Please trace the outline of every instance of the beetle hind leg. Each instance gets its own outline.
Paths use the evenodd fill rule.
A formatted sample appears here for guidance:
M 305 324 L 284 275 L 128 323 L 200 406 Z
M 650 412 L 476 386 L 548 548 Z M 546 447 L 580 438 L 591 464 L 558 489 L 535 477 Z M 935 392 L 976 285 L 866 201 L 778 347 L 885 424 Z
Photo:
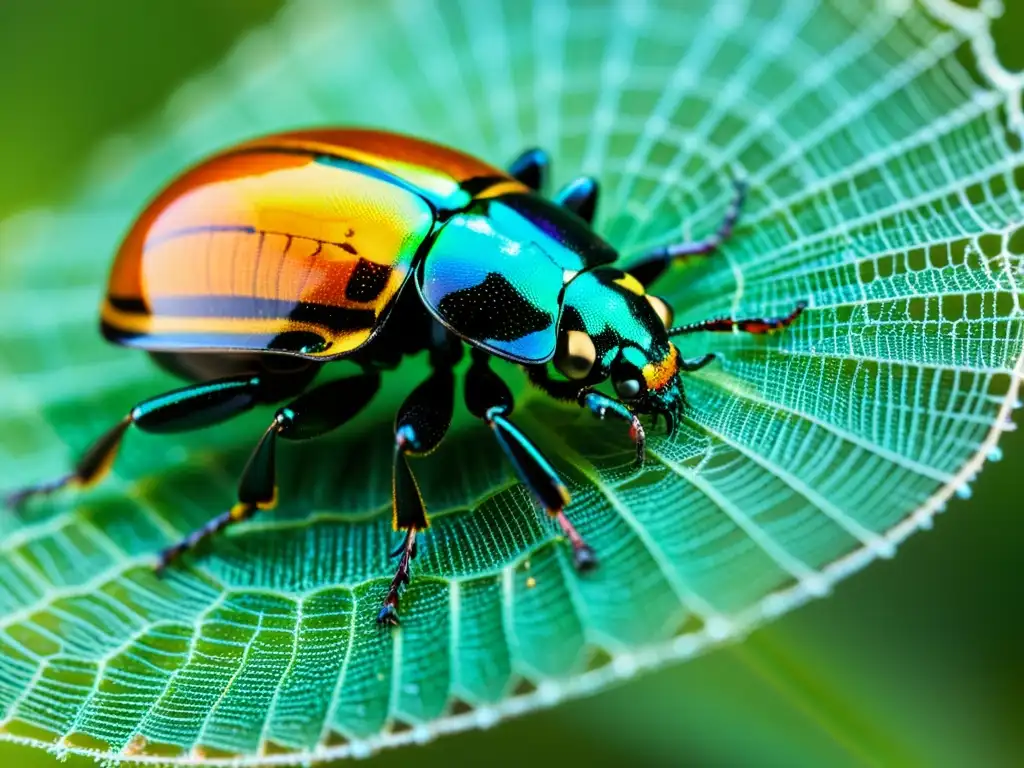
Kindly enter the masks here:
M 77 463 L 72 471 L 60 477 L 23 488 L 8 494 L 5 498 L 5 505 L 11 509 L 17 509 L 23 506 L 32 498 L 49 496 L 65 488 L 72 487 L 85 488 L 97 483 L 106 475 L 114 461 L 124 435 L 133 422 L 130 414 L 115 425 L 94 442 Z
M 393 528 L 406 532 L 403 544 L 392 554 L 399 557 L 399 563 L 377 617 L 378 625 L 398 626 L 400 591 L 410 580 L 411 561 L 416 557 L 416 537 L 418 532 L 428 527 L 426 507 L 409 461 L 410 457 L 423 456 L 432 452 L 445 436 L 451 423 L 454 406 L 454 378 L 452 370 L 453 360 L 441 360 L 441 355 L 435 354 L 433 373 L 408 396 L 400 408 L 395 421 L 395 443 L 393 473 Z
M 401 588 L 410 582 L 411 561 L 417 554 L 416 538 L 418 529 L 410 527 L 406 531 L 402 544 L 393 552 L 392 556 L 400 556 L 399 564 L 377 618 L 378 625 L 398 626 L 400 622 L 398 617 L 399 595 Z
M 185 387 L 145 400 L 138 404 L 122 419 L 94 442 L 84 453 L 71 471 L 59 478 L 22 489 L 9 494 L 5 500 L 8 507 L 15 508 L 20 507 L 34 497 L 50 495 L 68 487 L 88 487 L 99 483 L 107 474 L 115 459 L 128 428 L 134 426 L 144 432 L 161 434 L 191 431 L 222 422 L 251 408 L 257 403 L 264 383 L 259 377 L 243 377 L 226 378 Z
M 247 520 L 261 510 L 272 508 L 277 501 L 276 468 L 276 446 L 278 438 L 289 440 L 305 440 L 320 436 L 337 428 L 360 412 L 378 391 L 380 380 L 378 373 L 369 373 L 328 382 L 305 393 L 277 411 L 273 420 L 262 436 L 251 454 L 240 479 L 236 504 L 161 553 L 156 568 L 159 573 L 185 553 L 193 549 L 205 540 L 232 525 Z

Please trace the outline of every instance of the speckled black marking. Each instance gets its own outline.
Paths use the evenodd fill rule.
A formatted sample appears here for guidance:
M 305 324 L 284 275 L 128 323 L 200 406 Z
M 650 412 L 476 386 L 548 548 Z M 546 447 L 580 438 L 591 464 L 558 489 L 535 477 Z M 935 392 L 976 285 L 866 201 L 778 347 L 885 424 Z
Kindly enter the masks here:
M 371 302 L 377 299 L 386 287 L 392 272 L 392 267 L 372 262 L 364 258 L 360 258 L 345 288 L 345 297 L 350 301 L 364 303 Z
M 512 341 L 549 328 L 554 322 L 554 318 L 550 313 L 538 308 L 519 292 L 503 275 L 491 272 L 479 285 L 452 292 L 439 301 L 438 311 L 442 318 L 453 327 L 479 340 Z

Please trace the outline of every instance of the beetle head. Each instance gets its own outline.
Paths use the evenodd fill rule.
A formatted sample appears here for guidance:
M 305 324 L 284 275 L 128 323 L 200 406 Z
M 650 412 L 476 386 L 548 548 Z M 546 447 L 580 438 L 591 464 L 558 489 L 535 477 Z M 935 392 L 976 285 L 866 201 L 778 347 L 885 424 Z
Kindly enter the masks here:
M 667 330 L 672 321 L 672 313 L 665 301 L 646 293 L 642 285 L 629 274 L 611 267 L 601 267 L 579 275 L 567 286 L 554 364 L 563 375 L 584 385 L 593 385 L 609 380 L 619 399 L 636 412 L 664 415 L 670 432 L 674 427 L 684 405 L 684 396 L 679 374 L 679 352 L 669 339 Z

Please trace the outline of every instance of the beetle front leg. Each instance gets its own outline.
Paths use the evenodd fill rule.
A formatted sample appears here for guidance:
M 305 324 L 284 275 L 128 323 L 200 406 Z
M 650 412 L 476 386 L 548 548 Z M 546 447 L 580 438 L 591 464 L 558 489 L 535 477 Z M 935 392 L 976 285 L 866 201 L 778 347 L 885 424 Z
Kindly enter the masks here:
M 504 381 L 490 369 L 488 355 L 480 350 L 473 350 L 473 363 L 467 375 L 465 387 L 465 399 L 468 410 L 475 416 L 482 419 L 492 430 L 520 480 L 530 491 L 537 502 L 557 523 L 572 546 L 574 563 L 577 569 L 583 571 L 597 566 L 597 558 L 563 511 L 570 501 L 569 492 L 549 461 L 534 444 L 509 418 L 514 406 L 514 398 Z
M 525 368 L 532 383 L 540 388 L 553 398 L 566 402 L 574 402 L 581 407 L 586 409 L 602 420 L 611 417 L 616 418 L 629 424 L 631 439 L 636 443 L 636 464 L 642 467 L 645 457 L 646 435 L 638 416 L 623 404 L 588 387 L 581 387 L 578 382 L 555 380 L 551 378 L 545 365 L 538 365 Z M 701 366 L 711 361 L 715 356 L 711 355 L 695 363 Z
M 399 625 L 399 596 L 401 588 L 409 582 L 411 561 L 416 556 L 416 534 L 429 525 L 423 498 L 409 463 L 409 457 L 423 456 L 433 451 L 444 437 L 450 426 L 454 404 L 454 378 L 450 362 L 435 361 L 434 373 L 407 397 L 396 416 L 393 474 L 393 527 L 406 532 L 403 544 L 393 554 L 401 554 L 398 566 L 377 618 L 378 625 Z
M 636 455 L 635 462 L 638 467 L 642 467 L 645 460 L 646 437 L 644 429 L 637 415 L 622 403 L 593 390 L 585 389 L 578 394 L 577 401 L 580 406 L 588 410 L 599 419 L 614 418 L 629 424 L 629 434 L 636 447 Z
M 273 420 L 255 447 L 243 471 L 239 484 L 236 504 L 161 553 L 156 569 L 159 573 L 186 552 L 194 548 L 204 540 L 232 525 L 250 519 L 258 510 L 272 508 L 276 502 L 276 443 L 278 438 L 297 441 L 317 437 L 335 429 L 356 415 L 368 404 L 379 388 L 380 377 L 375 372 L 328 382 L 307 392 L 277 411 Z

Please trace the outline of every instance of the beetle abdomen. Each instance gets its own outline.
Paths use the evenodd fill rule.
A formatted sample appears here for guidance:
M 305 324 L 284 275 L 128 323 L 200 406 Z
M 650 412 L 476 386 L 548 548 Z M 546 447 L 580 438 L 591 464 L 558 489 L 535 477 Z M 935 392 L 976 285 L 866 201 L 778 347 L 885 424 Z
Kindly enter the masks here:
M 288 352 L 314 358 L 340 357 L 365 344 L 382 321 L 409 273 L 415 253 L 431 229 L 435 216 L 432 206 L 402 179 L 358 164 L 293 148 L 260 147 L 235 151 L 209 160 L 178 180 L 154 202 L 130 232 L 115 261 L 103 314 L 104 334 L 114 341 L 153 350 L 251 350 Z

